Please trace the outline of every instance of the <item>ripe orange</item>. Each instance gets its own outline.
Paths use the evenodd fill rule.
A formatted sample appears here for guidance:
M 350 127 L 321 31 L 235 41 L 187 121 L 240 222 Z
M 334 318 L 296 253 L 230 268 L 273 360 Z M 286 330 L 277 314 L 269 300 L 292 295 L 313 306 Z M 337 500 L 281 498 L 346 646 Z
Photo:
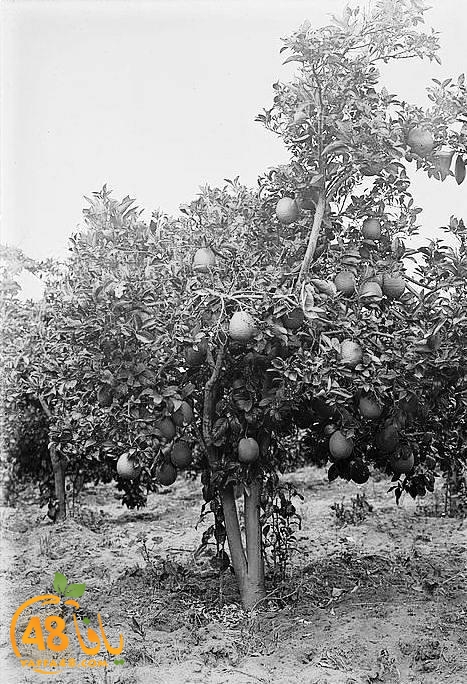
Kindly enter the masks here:
M 100 407 L 110 407 L 113 402 L 113 393 L 112 388 L 108 385 L 103 385 L 98 389 L 97 395 L 98 403 Z
M 392 276 L 388 274 L 383 274 L 383 281 L 382 290 L 386 296 L 390 299 L 397 299 L 404 293 L 405 289 L 405 282 L 403 278 L 399 276 Z
M 169 441 L 174 438 L 176 433 L 176 429 L 174 424 L 171 419 L 166 417 L 156 423 L 155 426 L 160 432 L 165 439 Z
M 229 323 L 229 334 L 232 340 L 244 343 L 248 342 L 256 333 L 256 326 L 253 317 L 248 313 L 244 311 L 237 311 L 232 316 Z
M 302 308 L 296 307 L 287 313 L 282 316 L 282 321 L 285 327 L 291 330 L 298 330 L 302 326 L 305 317 Z
M 199 248 L 195 253 L 193 260 L 193 267 L 196 271 L 201 272 L 206 272 L 216 264 L 216 257 L 213 251 L 209 248 L 205 247 L 206 248 Z
M 361 414 L 364 418 L 373 419 L 379 418 L 382 412 L 382 407 L 375 401 L 366 396 L 362 396 L 359 401 L 359 410 Z
M 196 348 L 194 347 L 187 347 L 185 350 L 185 357 L 187 364 L 191 367 L 195 367 L 201 365 L 204 361 L 206 357 L 207 345 L 207 341 L 204 339 L 196 344 Z
M 171 452 L 170 457 L 172 464 L 176 467 L 181 469 L 189 467 L 193 461 L 192 448 L 184 441 L 177 441 L 174 445 Z
M 379 219 L 369 217 L 364 220 L 362 227 L 362 234 L 365 239 L 374 240 L 379 240 L 381 236 L 381 223 Z
M 156 477 L 157 481 L 161 484 L 165 486 L 169 486 L 174 483 L 177 477 L 177 471 L 175 467 L 170 463 L 164 463 L 157 472 Z
M 363 356 L 362 350 L 359 344 L 351 340 L 346 339 L 341 343 L 340 356 L 340 360 L 346 365 L 354 369 L 362 360 Z
M 280 222 L 284 224 L 288 224 L 292 223 L 298 219 L 299 215 L 299 208 L 296 200 L 289 197 L 283 197 L 277 202 L 276 209 L 276 215 Z
M 353 440 L 344 436 L 341 431 L 337 430 L 331 436 L 329 440 L 329 450 L 331 454 L 335 460 L 343 460 L 349 457 L 352 453 L 354 447 Z
M 428 129 L 421 127 L 414 127 L 408 132 L 407 143 L 413 153 L 423 157 L 431 154 L 434 144 L 434 139 L 432 134 Z
M 355 483 L 359 484 L 363 484 L 368 481 L 370 474 L 368 467 L 361 459 L 356 459 L 350 463 L 350 474 L 351 478 Z
M 116 468 L 118 474 L 122 479 L 126 479 L 130 480 L 134 479 L 139 476 L 142 468 L 141 464 L 137 464 L 129 458 L 127 454 L 122 454 L 118 459 Z
M 239 441 L 238 448 L 238 457 L 240 462 L 245 463 L 252 463 L 256 462 L 259 458 L 259 446 L 257 442 L 254 438 L 249 437 L 247 438 L 243 438 Z
M 188 402 L 183 401 L 180 407 L 173 413 L 172 417 L 173 423 L 178 427 L 182 427 L 185 425 L 189 425 L 193 420 L 193 410 Z
M 399 444 L 399 436 L 397 428 L 393 425 L 389 425 L 377 433 L 375 437 L 375 443 L 378 449 L 383 453 L 392 453 L 398 448 Z
M 393 454 L 390 458 L 390 465 L 392 469 L 395 474 L 407 474 L 413 469 L 414 465 L 414 457 L 413 453 L 404 456 L 400 454 Z
M 354 293 L 356 285 L 355 278 L 352 272 L 347 270 L 344 270 L 337 274 L 334 279 L 334 283 L 336 287 L 337 291 L 341 292 L 347 295 L 350 295 Z

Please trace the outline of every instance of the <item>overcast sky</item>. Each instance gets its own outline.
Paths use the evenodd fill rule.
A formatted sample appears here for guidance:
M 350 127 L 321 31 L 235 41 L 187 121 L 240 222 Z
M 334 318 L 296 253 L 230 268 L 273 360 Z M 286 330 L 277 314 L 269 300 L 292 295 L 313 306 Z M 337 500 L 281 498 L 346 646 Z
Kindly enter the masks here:
M 141 207 L 175 213 L 180 204 L 191 200 L 202 183 L 218 184 L 239 174 L 243 182 L 254 185 L 258 174 L 268 167 L 288 160 L 283 144 L 253 119 L 272 99 L 272 82 L 290 78 L 292 66 L 282 67 L 281 38 L 296 29 L 307 17 L 315 27 L 327 22 L 330 13 L 342 13 L 344 0 L 195 1 L 85 1 L 3 0 L 2 81 L 2 242 L 18 245 L 32 258 L 66 254 L 68 237 L 81 220 L 84 196 L 108 183 L 118 197 L 130 194 Z M 460 0 L 432 0 L 433 10 L 427 14 L 427 23 L 441 32 L 442 65 L 404 61 L 383 75 L 388 89 L 413 102 L 426 105 L 424 89 L 432 77 L 442 78 L 467 71 L 466 46 L 467 2 Z M 426 179 L 420 172 L 413 177 L 416 201 L 425 209 L 422 219 L 426 236 L 453 214 L 467 217 L 467 185 L 457 186 L 451 177 L 443 183 Z

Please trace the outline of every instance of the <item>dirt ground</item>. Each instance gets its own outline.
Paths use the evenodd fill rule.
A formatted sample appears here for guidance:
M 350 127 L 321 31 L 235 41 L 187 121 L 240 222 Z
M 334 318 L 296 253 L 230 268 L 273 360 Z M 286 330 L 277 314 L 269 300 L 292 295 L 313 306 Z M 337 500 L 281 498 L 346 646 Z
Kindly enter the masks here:
M 269 599 L 250 615 L 241 610 L 231 570 L 221 574 L 209 564 L 209 550 L 197 554 L 202 532 L 211 523 L 209 518 L 198 525 L 201 502 L 198 483 L 182 479 L 162 493 L 151 495 L 146 509 L 132 512 L 119 505 L 113 485 L 87 488 L 76 505 L 71 518 L 54 526 L 30 489 L 25 489 L 17 508 L 0 508 L 2 524 L 2 628 L 0 642 L 0 681 L 10 684 L 51 681 L 57 683 L 150 684 L 154 683 L 311 684 L 462 684 L 467 682 L 467 521 L 432 514 L 439 503 L 439 494 L 415 503 L 406 497 L 397 508 L 385 481 L 359 486 L 338 481 L 329 484 L 324 471 L 309 467 L 283 478 L 295 483 L 305 500 L 296 505 L 303 520 L 287 581 L 275 586 L 268 584 Z M 108 667 L 63 669 L 58 675 L 40 675 L 21 665 L 12 652 L 8 633 L 11 616 L 22 602 L 35 595 L 51 592 L 54 572 L 63 572 L 70 581 L 87 583 L 78 613 L 80 626 L 95 625 L 100 612 L 110 644 L 116 644 L 120 632 L 126 641 L 120 665 L 108 658 Z M 343 525 L 331 505 L 343 502 L 349 520 Z M 356 494 L 364 494 L 372 510 L 356 504 Z M 71 642 L 68 655 L 77 655 Z

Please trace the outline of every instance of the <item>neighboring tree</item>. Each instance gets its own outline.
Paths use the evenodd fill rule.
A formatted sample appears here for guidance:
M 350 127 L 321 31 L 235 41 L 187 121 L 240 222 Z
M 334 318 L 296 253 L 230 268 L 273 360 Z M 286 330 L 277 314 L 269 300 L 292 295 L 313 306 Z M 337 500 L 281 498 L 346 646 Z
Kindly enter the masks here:
M 29 476 L 40 484 L 42 495 L 49 498 L 52 517 L 65 517 L 65 471 L 61 460 L 50 440 L 50 431 L 53 417 L 49 398 L 59 391 L 54 381 L 58 377 L 52 373 L 54 364 L 60 366 L 65 350 L 50 344 L 50 330 L 45 300 L 33 301 L 24 298 L 19 282 L 25 270 L 43 281 L 49 280 L 50 287 L 60 282 L 62 267 L 51 259 L 37 262 L 24 255 L 19 249 L 12 247 L 1 247 L 2 276 L 2 421 L 5 489 L 12 492 L 18 479 Z M 52 502 L 54 491 L 58 501 L 58 512 Z
M 351 9 L 332 25 L 316 31 L 305 25 L 284 44 L 300 67 L 294 83 L 275 85 L 274 107 L 259 117 L 290 148 L 291 162 L 260 178 L 258 193 L 233 180 L 220 189 L 204 188 L 176 220 L 156 213 L 146 226 L 130 199 L 113 200 L 106 188 L 91 197 L 84 229 L 73 238 L 66 280 L 49 299 L 48 366 L 42 376 L 50 389 L 54 423 L 50 441 L 69 465 L 99 479 L 117 471 L 124 502 L 131 506 L 144 504 L 146 491 L 175 482 L 178 470 L 200 469 L 204 498 L 215 519 L 202 541 L 214 535 L 217 547 L 216 564 L 223 570 L 232 562 L 244 607 L 252 608 L 265 597 L 263 541 L 278 513 L 287 521 L 294 513 L 293 503 L 280 487 L 278 473 L 287 465 L 290 440 L 300 435 L 312 462 L 332 461 L 328 476 L 366 482 L 374 465 L 392 474 L 397 498 L 405 490 L 415 497 L 433 489 L 436 468 L 453 469 L 453 451 L 464 435 L 455 422 L 465 417 L 464 285 L 455 293 L 465 274 L 465 242 L 462 223 L 451 221 L 459 246 L 456 252 L 434 245 L 418 251 L 407 249 L 403 239 L 416 233 L 420 209 L 414 206 L 406 169 L 407 156 L 435 178 L 448 177 L 455 153 L 455 180 L 462 182 L 467 143 L 461 116 L 467 109 L 463 80 L 438 84 L 430 93 L 434 106 L 428 112 L 401 102 L 378 86 L 377 64 L 409 57 L 437 58 L 437 36 L 417 31 L 424 12 L 420 2 L 376 2 L 370 15 Z M 236 496 L 241 488 L 244 500 L 244 539 L 240 523 Z M 455 431 L 449 444 L 443 437 L 447 428 Z M 433 377 L 443 383 L 433 393 Z

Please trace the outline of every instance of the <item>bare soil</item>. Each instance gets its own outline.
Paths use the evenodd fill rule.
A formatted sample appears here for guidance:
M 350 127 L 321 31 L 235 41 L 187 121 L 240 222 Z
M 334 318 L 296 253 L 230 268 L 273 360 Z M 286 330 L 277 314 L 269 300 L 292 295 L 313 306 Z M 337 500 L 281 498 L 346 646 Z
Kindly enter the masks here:
M 88 487 L 65 522 L 52 524 L 39 506 L 34 492 L 26 487 L 16 508 L 0 508 L 2 523 L 2 586 L 3 590 L 0 681 L 7 684 L 52 681 L 56 684 L 90 682 L 109 684 L 195 683 L 348 684 L 462 684 L 467 682 L 467 521 L 432 514 L 439 507 L 439 493 L 416 503 L 405 497 L 397 508 L 385 480 L 360 486 L 338 481 L 328 484 L 324 470 L 305 468 L 283 479 L 295 483 L 305 499 L 296 505 L 303 520 L 286 580 L 273 585 L 269 568 L 268 599 L 249 615 L 241 610 L 232 571 L 220 574 L 209 562 L 212 549 L 198 552 L 202 532 L 210 523 L 209 517 L 197 526 L 201 507 L 199 482 L 181 479 L 163 492 L 150 496 L 146 510 L 128 511 L 116 500 L 113 486 Z M 12 652 L 8 632 L 11 616 L 21 603 L 32 596 L 51 592 L 54 572 L 63 572 L 71 582 L 87 583 L 77 616 L 85 635 L 87 619 L 96 627 L 99 612 L 112 645 L 124 634 L 123 664 L 115 664 L 107 654 L 108 667 L 62 669 L 58 675 L 40 675 L 21 665 Z M 344 525 L 331 506 L 342 501 L 347 512 Z M 364 494 L 372 510 L 355 502 L 356 494 Z M 69 656 L 79 655 L 71 642 Z

